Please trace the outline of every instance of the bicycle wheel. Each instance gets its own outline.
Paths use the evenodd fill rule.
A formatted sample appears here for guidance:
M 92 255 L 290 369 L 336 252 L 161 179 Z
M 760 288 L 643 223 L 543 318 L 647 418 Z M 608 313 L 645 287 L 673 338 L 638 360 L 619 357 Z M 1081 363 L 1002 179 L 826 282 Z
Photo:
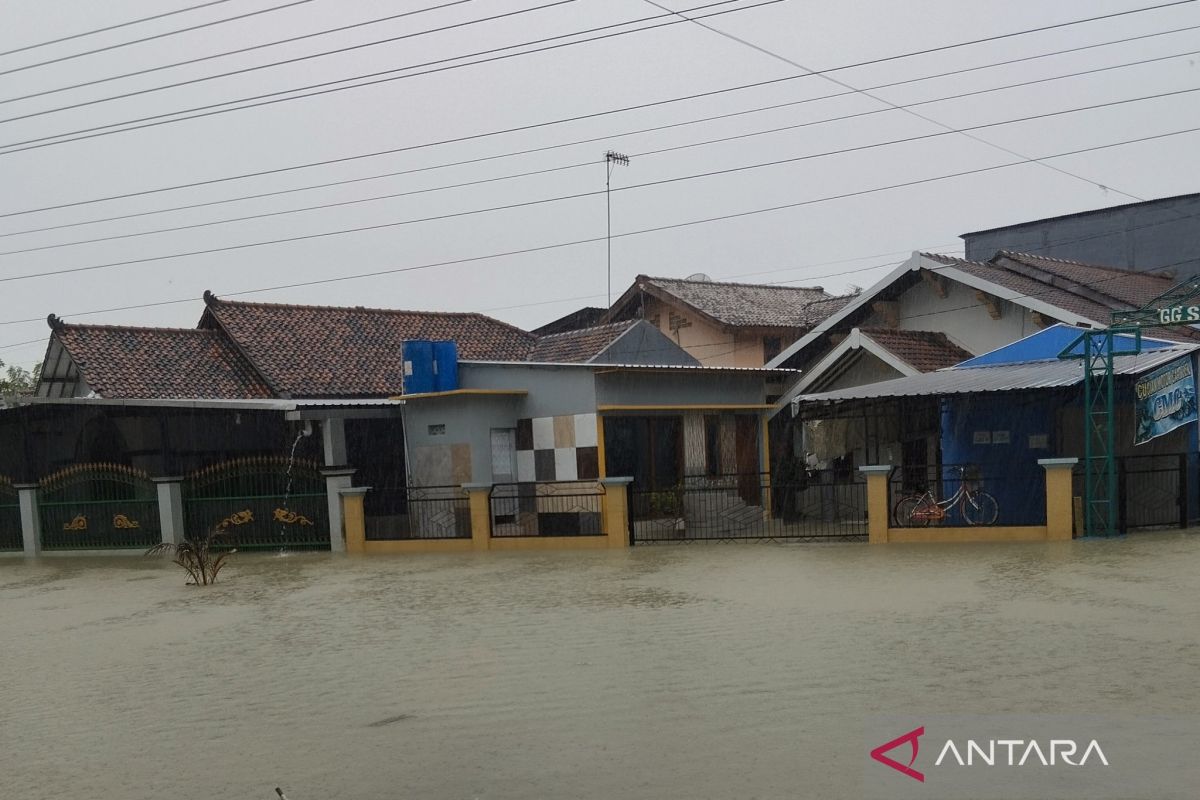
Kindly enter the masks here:
M 995 523 L 998 516 L 998 504 L 994 497 L 984 491 L 976 491 L 962 498 L 960 505 L 961 513 L 965 521 L 970 525 L 989 525 Z
M 914 513 L 919 509 L 925 509 L 929 505 L 928 498 L 924 495 L 913 494 L 901 498 L 895 505 L 893 512 L 893 522 L 896 527 L 927 527 L 930 521 L 928 515 L 919 515 L 914 518 Z

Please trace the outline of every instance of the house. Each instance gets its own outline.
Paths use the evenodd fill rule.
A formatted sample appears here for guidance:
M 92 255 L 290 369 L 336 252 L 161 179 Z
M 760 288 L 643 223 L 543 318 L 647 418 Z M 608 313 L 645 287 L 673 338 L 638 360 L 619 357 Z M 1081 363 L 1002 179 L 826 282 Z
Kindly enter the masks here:
M 1018 223 L 962 234 L 965 246 L 965 258 L 974 261 L 986 260 L 999 250 L 1015 251 L 1139 271 L 1171 270 L 1179 279 L 1200 274 L 1200 237 L 1197 233 L 1200 216 L 1200 192 L 1127 204 Z
M 652 277 L 640 275 L 604 315 L 603 321 L 645 319 L 704 365 L 721 366 L 761 367 L 793 342 L 848 302 L 849 297 L 832 297 L 819 287 L 796 287 L 762 284 L 717 282 L 698 275 L 685 279 Z
M 174 329 L 71 324 L 54 317 L 37 395 L 0 412 L 0 473 L 7 486 L 40 482 L 39 492 L 66 492 L 44 508 L 57 547 L 87 540 L 102 548 L 153 534 L 150 513 L 157 482 L 174 485 L 188 526 L 238 526 L 243 542 L 275 547 L 281 519 L 293 545 L 337 547 L 341 516 L 336 493 L 352 484 L 369 487 L 365 507 L 367 537 L 444 537 L 464 528 L 463 485 L 494 487 L 496 529 L 517 537 L 598 525 L 594 510 L 597 483 L 610 475 L 628 476 L 645 494 L 698 482 L 758 520 L 764 513 L 767 391 L 784 373 L 768 369 L 703 366 L 647 320 L 625 319 L 538 336 L 482 315 L 236 302 L 208 294 L 196 329 Z M 432 365 L 409 356 L 410 347 L 427 340 L 448 340 L 452 357 L 434 383 Z M 105 506 L 87 493 L 106 481 L 118 485 L 122 513 L 106 517 Z
M 1175 280 L 1166 274 L 1133 271 L 1002 250 L 983 262 L 916 252 L 906 262 L 826 318 L 767 365 L 801 370 L 801 378 L 782 394 L 773 423 L 774 463 L 791 456 L 849 471 L 858 465 L 888 463 L 918 471 L 940 460 L 941 420 L 938 402 L 926 396 L 881 396 L 869 403 L 857 404 L 852 415 L 846 408 L 803 409 L 797 398 L 933 372 L 1004 346 L 1059 323 L 1087 328 L 1106 328 L 1114 312 L 1140 308 L 1175 285 Z M 1147 331 L 1148 335 L 1183 342 L 1200 341 L 1200 333 L 1187 327 Z

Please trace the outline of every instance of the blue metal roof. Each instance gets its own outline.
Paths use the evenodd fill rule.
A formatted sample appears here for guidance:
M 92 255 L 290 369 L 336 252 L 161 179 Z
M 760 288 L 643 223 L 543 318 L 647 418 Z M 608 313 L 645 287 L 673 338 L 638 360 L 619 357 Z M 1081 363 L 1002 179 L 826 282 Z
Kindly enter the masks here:
M 1085 329 L 1059 323 L 1025 338 L 958 364 L 953 369 L 972 367 L 1027 363 L 1041 361 L 1054 360 L 1078 338 Z M 1178 347 L 1180 343 L 1142 337 L 1142 351 L 1155 350 L 1173 346 Z M 1118 352 L 1126 344 L 1132 347 L 1134 336 L 1118 334 Z

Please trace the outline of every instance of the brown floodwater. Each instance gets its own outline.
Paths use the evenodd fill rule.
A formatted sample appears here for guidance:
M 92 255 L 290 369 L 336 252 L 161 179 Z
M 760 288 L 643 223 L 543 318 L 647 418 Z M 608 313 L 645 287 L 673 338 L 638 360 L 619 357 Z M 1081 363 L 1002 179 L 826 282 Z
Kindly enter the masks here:
M 269 799 L 280 785 L 291 800 L 434 798 L 854 798 L 862 792 L 864 724 L 871 716 L 894 713 L 1199 713 L 1200 709 L 1200 535 L 1156 532 L 1120 540 L 996 546 L 736 545 L 642 547 L 620 552 L 519 553 L 353 558 L 328 555 L 237 556 L 215 588 L 186 587 L 174 566 L 149 559 L 0 559 L 0 796 L 6 800 Z

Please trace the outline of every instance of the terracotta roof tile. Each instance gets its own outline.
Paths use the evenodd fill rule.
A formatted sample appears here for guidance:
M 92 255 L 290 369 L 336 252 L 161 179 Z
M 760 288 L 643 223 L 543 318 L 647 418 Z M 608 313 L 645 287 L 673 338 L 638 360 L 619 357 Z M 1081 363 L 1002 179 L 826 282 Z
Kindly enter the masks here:
M 632 326 L 638 323 L 634 320 L 624 321 L 547 335 L 539 337 L 528 358 L 529 361 L 560 363 L 584 363 L 595 357 Z
M 53 331 L 79 369 L 86 384 L 102 396 L 110 398 L 180 398 L 213 399 L 264 398 L 271 396 L 270 390 L 245 359 L 222 332 L 212 330 L 149 328 L 63 324 Z
M 859 333 L 868 337 L 905 362 L 921 372 L 930 372 L 957 364 L 970 358 L 974 355 L 953 343 L 942 332 L 864 328 Z
M 292 305 L 224 301 L 206 293 L 207 310 L 200 326 L 219 325 L 236 343 L 277 393 L 294 397 L 386 396 L 400 392 L 402 384 L 402 344 L 409 339 L 455 340 L 460 358 L 487 360 L 526 360 L 537 338 L 520 329 L 479 313 L 424 312 L 365 308 Z

